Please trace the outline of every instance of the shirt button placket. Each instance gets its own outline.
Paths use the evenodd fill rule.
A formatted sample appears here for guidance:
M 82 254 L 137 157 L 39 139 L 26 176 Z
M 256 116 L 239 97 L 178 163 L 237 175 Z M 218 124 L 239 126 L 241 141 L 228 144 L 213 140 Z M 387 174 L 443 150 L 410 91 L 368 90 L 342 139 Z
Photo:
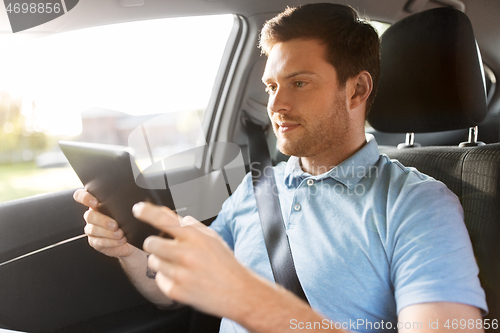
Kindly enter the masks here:
M 294 205 L 294 209 L 295 211 L 299 211 L 301 209 L 301 205 L 297 203 L 297 204 Z

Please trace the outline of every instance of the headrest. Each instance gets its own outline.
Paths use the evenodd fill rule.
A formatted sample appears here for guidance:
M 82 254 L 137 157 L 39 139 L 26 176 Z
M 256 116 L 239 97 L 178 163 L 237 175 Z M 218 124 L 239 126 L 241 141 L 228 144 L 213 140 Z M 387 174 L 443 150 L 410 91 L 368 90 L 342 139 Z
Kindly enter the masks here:
M 445 131 L 466 128 L 478 125 L 486 117 L 487 107 L 481 57 L 475 39 L 471 23 L 465 14 L 457 10 L 449 8 L 436 8 L 412 15 L 391 26 L 381 37 L 381 75 L 377 95 L 368 116 L 369 124 L 378 131 L 397 133 L 416 132 L 414 133 Z

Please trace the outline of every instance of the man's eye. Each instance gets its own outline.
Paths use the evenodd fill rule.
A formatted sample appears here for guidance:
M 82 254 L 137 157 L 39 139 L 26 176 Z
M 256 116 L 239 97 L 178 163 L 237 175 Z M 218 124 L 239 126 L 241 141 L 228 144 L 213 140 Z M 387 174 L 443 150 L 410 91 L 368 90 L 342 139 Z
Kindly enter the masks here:
M 303 87 L 305 86 L 305 82 L 301 81 L 297 81 L 293 84 L 295 84 L 295 86 L 301 88 L 299 87 Z
M 272 85 L 268 86 L 267 86 L 265 90 L 268 94 L 270 94 L 276 91 L 277 87 L 276 89 L 276 86 L 270 86 Z

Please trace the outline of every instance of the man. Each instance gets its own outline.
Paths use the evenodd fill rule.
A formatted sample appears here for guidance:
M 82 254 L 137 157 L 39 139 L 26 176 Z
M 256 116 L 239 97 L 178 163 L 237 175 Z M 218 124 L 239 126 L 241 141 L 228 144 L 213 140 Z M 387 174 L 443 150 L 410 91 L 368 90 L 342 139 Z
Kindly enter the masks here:
M 268 58 L 263 78 L 269 94 L 268 110 L 280 151 L 293 157 L 274 168 L 283 216 L 297 272 L 311 307 L 284 289 L 271 283 L 272 277 L 252 190 L 251 179 L 248 175 L 231 198 L 226 201 L 216 221 L 208 229 L 189 216 L 182 222 L 190 226 L 180 228 L 177 216 L 171 210 L 144 203 L 134 206 L 135 216 L 170 234 L 174 240 L 151 237 L 144 242 L 144 252 L 128 244 L 116 222 L 94 210 L 99 203 L 83 189 L 75 193 L 75 199 L 92 208 L 85 214 L 89 244 L 105 254 L 119 258 L 125 270 L 139 290 L 154 303 L 164 306 L 176 301 L 225 318 L 221 325 L 221 332 L 283 332 L 297 329 L 374 331 L 447 331 L 452 322 L 481 320 L 480 309 L 487 311 L 469 238 L 463 222 L 463 214 L 459 201 L 442 183 L 380 155 L 373 138 L 367 142 L 364 131 L 364 119 L 373 100 L 379 73 L 378 38 L 373 28 L 359 19 L 356 12 L 349 7 L 331 4 L 315 4 L 289 9 L 267 22 L 261 34 L 260 46 Z M 158 272 L 155 279 L 149 278 L 148 269 Z M 472 325 L 467 329 L 481 331 L 480 326 Z

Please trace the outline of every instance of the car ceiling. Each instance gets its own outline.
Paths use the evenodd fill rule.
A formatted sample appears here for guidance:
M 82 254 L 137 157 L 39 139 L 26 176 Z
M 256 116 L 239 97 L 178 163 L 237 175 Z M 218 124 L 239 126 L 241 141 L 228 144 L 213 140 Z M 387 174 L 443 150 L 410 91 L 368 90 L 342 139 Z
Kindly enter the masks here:
M 239 14 L 246 17 L 263 13 L 278 13 L 288 6 L 293 6 L 321 1 L 301 0 L 80 0 L 76 7 L 66 14 L 52 21 L 16 34 L 16 36 L 28 38 L 100 25 L 148 19 L 196 15 L 227 14 Z M 414 12 L 441 6 L 452 6 L 456 8 L 465 8 L 465 12 L 471 20 L 484 61 L 499 77 L 500 70 L 500 4 L 499 0 L 345 0 L 330 2 L 348 4 L 357 9 L 361 14 L 369 17 L 374 20 L 392 23 Z M 0 11 L 0 42 L 5 38 L 13 37 L 5 11 Z M 497 89 L 490 108 L 496 111 L 500 108 L 500 95 Z

